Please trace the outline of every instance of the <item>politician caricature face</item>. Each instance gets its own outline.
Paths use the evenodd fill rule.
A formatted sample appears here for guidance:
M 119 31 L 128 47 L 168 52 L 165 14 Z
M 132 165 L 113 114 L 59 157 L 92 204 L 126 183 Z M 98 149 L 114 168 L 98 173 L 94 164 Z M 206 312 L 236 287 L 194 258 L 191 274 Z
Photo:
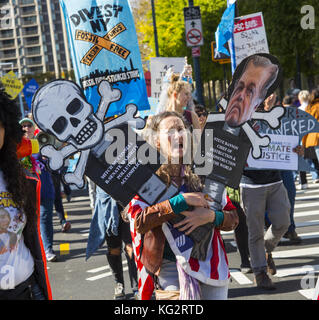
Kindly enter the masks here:
M 268 88 L 273 84 L 277 77 L 278 71 L 278 66 L 272 63 L 268 58 L 257 55 L 248 60 L 240 77 L 235 83 L 234 88 L 229 100 L 225 115 L 225 120 L 228 125 L 232 127 L 237 127 L 249 120 L 256 109 L 266 97 Z

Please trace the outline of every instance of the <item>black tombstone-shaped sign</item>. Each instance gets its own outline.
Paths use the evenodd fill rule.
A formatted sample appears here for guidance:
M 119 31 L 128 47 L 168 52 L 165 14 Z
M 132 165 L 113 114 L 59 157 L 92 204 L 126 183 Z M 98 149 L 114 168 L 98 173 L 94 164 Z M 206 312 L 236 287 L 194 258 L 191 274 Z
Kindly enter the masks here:
M 73 172 L 64 174 L 63 178 L 66 183 L 75 185 L 80 188 L 84 186 L 84 174 L 89 177 L 115 200 L 126 206 L 133 197 L 137 194 L 148 203 L 153 203 L 174 195 L 178 190 L 173 186 L 167 187 L 155 173 L 160 166 L 160 154 L 145 141 L 140 139 L 130 126 L 134 126 L 140 129 L 144 128 L 145 122 L 142 118 L 136 117 L 137 107 L 133 104 L 127 105 L 125 113 L 108 122 L 104 123 L 104 118 L 108 108 L 112 102 L 117 101 L 121 98 L 121 90 L 112 87 L 107 81 L 102 81 L 99 85 L 98 90 L 101 96 L 101 101 L 95 114 L 93 108 L 86 100 L 81 89 L 73 82 L 65 80 L 56 80 L 48 83 L 39 89 L 33 98 L 32 109 L 34 119 L 40 129 L 52 135 L 65 144 L 59 150 L 52 145 L 46 145 L 41 148 L 41 154 L 48 158 L 48 165 L 51 170 L 58 170 L 62 168 L 66 159 L 76 153 L 81 154 Z M 149 162 L 137 158 L 146 152 L 152 153 L 153 161 Z
M 248 57 L 242 61 L 235 71 L 231 84 L 228 89 L 226 97 L 221 99 L 219 105 L 223 112 L 209 114 L 206 125 L 201 138 L 201 155 L 205 160 L 213 163 L 212 171 L 206 174 L 205 187 L 205 191 L 213 198 L 214 202 L 211 207 L 218 210 L 222 209 L 222 195 L 226 185 L 234 188 L 238 188 L 244 167 L 251 147 L 253 157 L 258 158 L 261 156 L 261 148 L 269 144 L 270 140 L 268 136 L 260 137 L 251 125 L 251 120 L 257 119 L 267 121 L 268 125 L 274 129 L 280 126 L 280 119 L 284 113 L 283 107 L 277 107 L 270 112 L 256 112 L 258 106 L 260 106 L 267 97 L 271 95 L 280 83 L 282 71 L 277 58 L 268 54 L 257 54 Z M 213 139 L 213 148 L 205 151 L 205 139 Z

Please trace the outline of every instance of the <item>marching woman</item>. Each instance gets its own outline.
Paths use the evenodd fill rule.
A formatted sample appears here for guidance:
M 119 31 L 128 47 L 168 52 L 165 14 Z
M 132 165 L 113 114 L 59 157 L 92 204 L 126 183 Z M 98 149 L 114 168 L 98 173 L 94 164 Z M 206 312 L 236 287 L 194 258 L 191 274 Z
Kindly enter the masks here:
M 213 300 L 222 299 L 227 299 L 228 290 L 229 272 L 227 257 L 219 230 L 233 230 L 238 225 L 238 216 L 235 208 L 225 196 L 224 210 L 219 212 L 209 209 L 210 198 L 201 192 L 203 187 L 198 176 L 191 171 L 191 166 L 183 164 L 183 159 L 189 143 L 187 133 L 185 120 L 179 113 L 166 111 L 152 117 L 149 128 L 153 130 L 152 134 L 148 133 L 149 143 L 156 147 L 167 159 L 167 164 L 163 164 L 156 173 L 167 185 L 174 183 L 179 189 L 179 194 L 165 201 L 152 205 L 147 204 L 136 195 L 123 213 L 129 219 L 139 277 L 139 293 L 142 300 L 151 298 L 155 287 L 156 299 L 178 299 L 182 300 L 205 299 Z
M 28 163 L 29 167 L 27 171 L 17 157 L 21 147 L 27 140 L 22 140 L 24 133 L 19 123 L 19 110 L 15 103 L 0 89 L 0 300 L 28 300 L 35 299 L 39 300 L 52 299 L 50 285 L 48 279 L 45 256 L 39 229 L 39 195 L 40 188 L 38 176 L 34 169 L 32 160 Z

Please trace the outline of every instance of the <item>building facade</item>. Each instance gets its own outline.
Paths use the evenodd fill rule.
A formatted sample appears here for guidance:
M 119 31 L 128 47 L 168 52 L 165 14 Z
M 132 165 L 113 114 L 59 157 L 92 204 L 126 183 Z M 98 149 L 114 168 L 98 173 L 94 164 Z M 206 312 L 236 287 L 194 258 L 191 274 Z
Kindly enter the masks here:
M 54 73 L 56 78 L 60 77 L 62 72 L 69 71 L 72 69 L 64 21 L 59 3 L 59 0 L 0 0 L 0 68 L 4 73 L 12 69 L 19 77 L 50 72 Z

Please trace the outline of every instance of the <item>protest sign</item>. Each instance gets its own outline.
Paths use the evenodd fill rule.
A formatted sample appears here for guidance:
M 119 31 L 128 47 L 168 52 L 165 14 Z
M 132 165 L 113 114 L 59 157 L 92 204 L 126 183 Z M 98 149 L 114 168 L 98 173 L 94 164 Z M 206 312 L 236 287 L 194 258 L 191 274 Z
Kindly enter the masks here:
M 31 104 L 33 96 L 37 90 L 39 86 L 35 79 L 31 79 L 30 81 L 26 83 L 23 89 L 24 97 L 28 106 L 29 110 L 31 109 Z
M 219 105 L 221 112 L 208 114 L 204 132 L 202 134 L 201 149 L 197 151 L 196 158 L 200 152 L 200 155 L 209 158 L 213 164 L 211 172 L 205 172 L 206 179 L 204 192 L 208 193 L 213 198 L 212 208 L 219 211 L 221 208 L 222 195 L 226 185 L 234 188 L 238 188 L 243 169 L 246 163 L 250 148 L 253 158 L 258 160 L 262 155 L 262 148 L 267 146 L 270 142 L 270 137 L 265 135 L 261 135 L 252 128 L 252 120 L 260 120 L 264 121 L 273 129 L 277 129 L 280 125 L 280 120 L 284 113 L 284 108 L 279 106 L 275 107 L 270 113 L 255 112 L 257 108 L 262 102 L 266 98 L 277 88 L 281 80 L 282 72 L 278 59 L 272 55 L 266 54 L 255 54 L 244 59 L 236 69 L 233 76 L 232 82 L 228 88 L 227 95 L 219 101 Z M 212 139 L 214 145 L 212 149 L 206 148 L 207 152 L 203 154 L 203 149 L 205 137 L 207 129 L 213 129 Z M 251 86 L 255 88 L 248 99 L 243 98 Z
M 306 112 L 295 107 L 284 107 L 285 113 L 283 117 L 281 118 L 280 127 L 276 129 L 272 129 L 264 123 L 260 121 L 255 126 L 256 130 L 261 134 L 271 134 L 275 136 L 282 135 L 293 137 L 294 136 L 298 137 L 298 144 L 300 144 L 302 137 L 309 133 L 314 132 L 319 132 L 319 122 L 313 116 Z M 308 162 L 302 157 L 298 156 L 298 171 L 308 171 L 313 170 Z M 278 169 L 283 169 L 279 165 Z M 251 166 L 249 163 L 249 167 Z
M 206 168 L 210 168 L 207 164 L 211 164 L 212 172 L 202 172 L 202 175 L 206 175 L 209 179 L 223 183 L 223 184 L 234 188 L 238 187 L 250 148 L 251 144 L 246 135 L 241 132 L 238 136 L 232 134 L 224 130 L 224 122 L 222 121 L 214 122 L 208 121 L 201 138 L 201 147 L 202 155 L 205 159 L 205 164 Z M 206 141 L 208 139 L 214 141 L 209 145 Z M 214 114 L 210 114 L 210 119 L 214 117 Z
M 77 82 L 83 90 L 87 100 L 93 107 L 96 111 L 100 98 L 97 89 L 98 85 L 102 80 L 106 80 L 115 88 L 120 89 L 122 94 L 121 98 L 109 108 L 106 116 L 111 116 L 125 112 L 125 106 L 129 103 L 133 103 L 137 105 L 139 110 L 145 110 L 149 109 L 145 81 L 132 13 L 127 0 L 97 0 L 93 2 L 89 0 L 60 0 L 61 5 L 66 23 L 66 25 L 74 69 Z
M 150 62 L 151 80 L 151 92 L 153 98 L 159 99 L 162 89 L 163 83 L 163 79 L 168 69 L 172 68 L 174 73 L 180 73 L 183 71 L 185 63 L 185 57 L 157 57 L 155 58 L 151 58 Z
M 139 116 L 145 119 L 147 117 L 156 114 L 157 109 L 159 100 L 151 97 L 149 97 L 148 100 L 149 100 L 150 108 L 149 110 L 141 111 L 138 112 Z
M 247 161 L 249 167 L 260 169 L 267 169 L 290 170 L 298 170 L 298 156 L 293 150 L 299 143 L 299 136 L 283 135 L 276 135 L 270 134 L 269 136 L 271 140 L 270 144 L 262 149 L 262 154 L 259 159 L 255 159 L 249 154 Z
M 233 36 L 234 40 L 235 56 L 236 65 L 239 65 L 242 60 L 247 57 L 254 54 L 261 53 L 269 53 L 269 49 L 264 25 L 263 16 L 261 12 L 256 13 L 240 17 L 241 18 L 235 18 L 234 31 Z
M 281 120 L 281 124 L 279 128 L 275 129 L 275 130 L 270 128 L 263 123 L 258 123 L 258 132 L 266 134 L 285 135 L 289 135 L 298 136 L 301 142 L 302 137 L 307 134 L 313 132 L 319 132 L 319 123 L 316 118 L 315 118 L 307 112 L 306 112 L 295 107 L 285 107 L 285 113 Z
M 112 136 L 114 133 L 114 139 L 112 144 L 92 149 L 89 155 L 85 173 L 92 180 L 106 192 L 112 196 L 115 200 L 120 202 L 125 207 L 137 193 L 142 199 L 148 203 L 156 203 L 167 191 L 166 184 L 162 182 L 160 178 L 154 174 L 161 165 L 160 154 L 145 141 L 138 138 L 131 128 L 126 125 L 121 125 L 110 130 L 108 134 Z M 145 161 L 147 156 L 146 153 L 151 157 L 153 161 Z M 173 187 L 174 193 L 178 190 Z
M 68 80 L 54 80 L 38 89 L 32 100 L 32 111 L 35 122 L 42 131 L 50 134 L 63 143 L 63 147 L 59 149 L 50 144 L 44 145 L 41 149 L 41 154 L 48 158 L 49 168 L 54 171 L 61 169 L 68 158 L 75 154 L 79 155 L 77 161 L 73 163 L 74 167 L 72 172 L 68 172 L 62 177 L 67 184 L 72 184 L 80 188 L 84 187 L 84 174 L 90 178 L 107 193 L 124 206 L 137 194 L 148 203 L 153 203 L 165 196 L 176 194 L 177 189 L 173 186 L 169 188 L 154 174 L 161 165 L 160 154 L 136 134 L 130 127 L 141 129 L 145 126 L 145 121 L 136 115 L 138 111 L 134 104 L 127 104 L 125 113 L 104 123 L 105 114 L 110 107 L 121 98 L 121 90 L 113 88 L 105 79 L 99 84 L 98 91 L 101 96 L 101 101 L 96 112 L 93 111 L 93 107 L 87 101 L 80 87 Z
M 19 94 L 22 90 L 23 88 L 23 84 L 18 78 L 15 73 L 11 70 L 1 78 L 1 81 L 5 89 L 5 91 L 9 96 L 13 101 Z

